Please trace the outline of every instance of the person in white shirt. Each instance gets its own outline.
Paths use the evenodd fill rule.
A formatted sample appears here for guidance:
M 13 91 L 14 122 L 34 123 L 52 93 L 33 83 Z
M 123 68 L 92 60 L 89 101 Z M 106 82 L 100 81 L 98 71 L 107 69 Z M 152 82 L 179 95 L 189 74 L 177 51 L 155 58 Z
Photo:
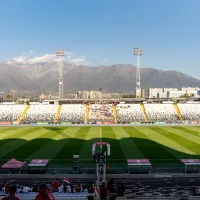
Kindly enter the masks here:
M 29 189 L 28 185 L 25 185 L 23 188 L 22 192 L 25 193 L 29 193 L 30 191 L 30 187 Z
M 58 186 L 58 192 L 61 193 L 63 192 L 63 187 L 62 184 L 59 188 Z
M 69 184 L 67 187 L 67 192 L 70 193 L 71 193 L 71 186 Z

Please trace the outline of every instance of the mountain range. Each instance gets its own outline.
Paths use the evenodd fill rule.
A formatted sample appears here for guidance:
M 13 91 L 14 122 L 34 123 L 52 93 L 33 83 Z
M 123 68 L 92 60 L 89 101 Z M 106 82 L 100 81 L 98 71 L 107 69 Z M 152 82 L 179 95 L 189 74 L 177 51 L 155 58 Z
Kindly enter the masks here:
M 100 87 L 106 92 L 119 92 L 120 90 L 123 92 L 130 92 L 134 90 L 136 85 L 136 67 L 131 65 L 121 65 L 123 64 L 108 66 L 96 66 L 94 67 L 82 65 L 74 65 L 65 63 L 63 69 L 64 92 L 75 92 L 81 90 L 99 90 Z M 0 91 L 8 92 L 12 90 L 27 92 L 34 92 L 45 91 L 55 93 L 58 91 L 58 67 L 56 63 L 43 63 L 32 66 L 31 65 L 23 66 L 17 66 L 12 63 L 0 63 Z M 192 87 L 200 87 L 200 80 L 196 79 L 192 77 L 177 71 L 164 71 L 156 69 L 150 68 L 141 68 L 141 88 L 151 88 L 149 87 L 158 88 L 163 87 L 167 88 Z

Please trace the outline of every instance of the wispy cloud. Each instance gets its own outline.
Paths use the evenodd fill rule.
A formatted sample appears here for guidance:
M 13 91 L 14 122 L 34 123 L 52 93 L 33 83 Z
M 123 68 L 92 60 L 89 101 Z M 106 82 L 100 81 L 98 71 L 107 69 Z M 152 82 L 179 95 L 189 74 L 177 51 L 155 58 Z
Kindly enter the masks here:
M 85 60 L 85 57 L 81 56 L 83 57 L 71 58 L 70 62 L 74 63 L 75 64 L 84 64 Z
M 35 57 L 31 56 L 32 51 L 27 52 L 29 53 L 24 53 L 21 55 L 17 57 L 14 57 L 12 61 L 8 63 L 12 63 L 16 65 L 24 65 L 22 66 L 29 65 L 35 65 L 45 63 L 53 63 L 57 61 L 57 56 L 54 54 L 46 54 L 41 56 L 37 56 Z M 80 65 L 78 64 L 84 64 L 85 62 L 85 57 L 83 56 L 78 57 L 72 52 L 65 52 L 64 62 Z

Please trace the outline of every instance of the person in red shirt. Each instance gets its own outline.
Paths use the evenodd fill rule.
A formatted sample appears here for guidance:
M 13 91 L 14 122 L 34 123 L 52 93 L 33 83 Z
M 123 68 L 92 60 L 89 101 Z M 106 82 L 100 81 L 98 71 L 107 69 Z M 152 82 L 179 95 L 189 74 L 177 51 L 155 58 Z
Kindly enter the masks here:
M 49 189 L 46 184 L 41 184 L 39 187 L 39 193 L 36 197 L 35 200 L 55 200 L 54 196 L 51 194 Z
M 53 187 L 53 192 L 58 192 L 58 189 L 60 185 L 60 183 L 56 178 L 55 181 L 52 183 Z
M 95 189 L 94 189 L 92 184 L 91 184 L 88 189 L 88 200 L 94 200 L 94 195 Z
M 17 190 L 18 189 L 14 186 L 10 186 L 8 189 L 8 193 L 10 194 L 2 198 L 2 200 L 20 200 L 20 198 L 16 196 L 15 195 L 15 194 Z
M 82 192 L 81 191 L 80 183 L 79 185 L 75 187 L 75 191 L 78 193 Z
M 108 195 L 108 191 L 107 187 L 106 187 L 104 182 L 103 182 L 101 187 L 100 190 L 100 199 L 102 200 L 106 200 Z

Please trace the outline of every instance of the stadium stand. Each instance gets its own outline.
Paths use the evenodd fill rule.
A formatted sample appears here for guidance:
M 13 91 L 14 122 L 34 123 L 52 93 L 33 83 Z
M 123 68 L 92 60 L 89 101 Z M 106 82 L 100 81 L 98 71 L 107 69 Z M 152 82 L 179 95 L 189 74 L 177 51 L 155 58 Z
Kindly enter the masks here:
M 89 117 L 88 121 L 91 123 L 98 122 L 114 122 L 113 109 L 113 108 L 112 104 L 91 104 L 89 107 Z
M 31 105 L 28 111 L 25 116 L 24 115 L 23 121 L 28 121 L 32 122 L 30 121 L 39 122 L 53 122 L 56 114 L 57 113 L 58 105 Z
M 170 200 L 179 199 L 183 200 L 184 199 L 199 199 L 200 195 L 199 184 L 199 178 L 179 178 L 171 179 L 163 178 L 165 179 L 158 178 L 160 179 L 134 179 L 130 181 L 126 182 L 127 181 L 123 181 L 125 185 L 126 191 L 125 189 L 124 196 L 128 199 L 159 199 L 159 200 L 166 199 Z
M 144 104 L 145 106 L 146 111 L 147 115 L 149 121 L 174 121 L 179 119 L 177 115 L 176 111 L 173 106 L 172 104 Z
M 85 114 L 85 105 L 79 104 L 63 104 L 62 107 L 60 114 L 59 118 L 58 116 L 58 121 L 73 122 L 78 123 L 82 123 L 84 122 Z
M 0 107 L 0 122 L 10 122 L 14 121 L 23 122 L 61 122 L 84 123 L 85 120 L 89 123 L 104 122 L 114 122 L 118 121 L 118 123 L 140 122 L 149 121 L 165 121 L 169 122 L 180 121 L 180 117 L 172 104 L 143 104 L 145 112 L 140 104 L 116 104 L 116 113 L 112 104 L 90 104 L 87 112 L 87 106 L 82 104 L 63 104 L 62 106 L 50 104 L 46 105 L 41 104 L 28 106 L 20 104 L 7 105 L 1 104 Z M 200 121 L 200 104 L 180 104 L 180 103 L 176 105 L 179 109 L 183 120 L 191 120 Z
M 122 179 L 108 180 L 107 185 L 108 191 L 110 196 L 114 194 L 119 197 L 116 199 L 125 199 L 123 198 L 130 199 L 145 200 L 149 199 L 158 200 L 166 200 L 164 199 L 172 200 L 176 199 L 181 200 L 185 199 L 190 200 L 200 199 L 200 191 L 199 186 L 200 178 L 191 178 L 189 177 L 179 178 L 148 178 Z M 59 186 L 58 191 L 53 193 L 56 199 L 85 199 L 88 195 L 88 190 L 89 186 L 88 182 L 83 182 L 81 183 L 73 180 L 73 184 L 67 186 L 65 192 L 62 184 Z M 17 192 L 17 196 L 21 197 L 21 199 L 27 199 L 31 200 L 34 199 L 38 192 L 31 192 L 35 190 L 40 183 L 34 184 L 29 186 L 24 182 L 18 183 L 17 181 L 13 183 L 17 185 L 18 188 Z M 0 196 L 5 196 L 5 183 L 0 189 Z M 47 182 L 47 184 L 50 189 L 53 189 L 50 181 Z M 76 187 L 79 187 L 80 184 L 80 192 L 76 190 Z M 30 188 L 30 192 L 27 193 L 27 188 Z
M 200 104 L 178 104 L 179 109 L 182 115 L 184 120 L 200 120 Z
M 25 108 L 27 106 L 25 105 L 0 105 L 0 121 L 8 122 L 13 121 L 17 121 L 21 115 L 21 114 Z
M 143 112 L 142 112 L 140 104 L 118 104 L 117 107 L 117 116 L 118 122 L 123 123 L 121 122 L 125 122 L 129 123 L 127 122 L 140 121 L 144 121 L 144 119 Z

